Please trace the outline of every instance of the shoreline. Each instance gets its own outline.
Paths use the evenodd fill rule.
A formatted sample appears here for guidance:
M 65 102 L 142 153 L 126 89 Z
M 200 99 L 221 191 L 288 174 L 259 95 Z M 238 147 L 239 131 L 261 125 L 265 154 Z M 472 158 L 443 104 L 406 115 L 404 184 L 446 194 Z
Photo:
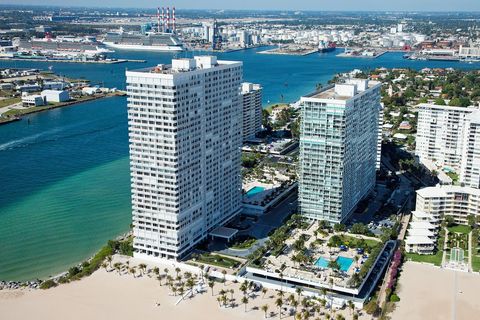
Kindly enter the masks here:
M 25 116 L 36 113 L 53 110 L 54 109 L 66 107 L 86 102 L 88 102 L 105 98 L 124 96 L 127 95 L 123 92 L 119 91 L 120 92 L 103 94 L 84 98 L 85 99 L 69 101 L 53 105 L 36 107 L 32 107 L 24 110 L 20 109 L 10 109 L 13 110 L 18 110 L 20 113 L 12 116 L 4 117 L 0 117 L 0 126 L 3 125 L 21 120 Z

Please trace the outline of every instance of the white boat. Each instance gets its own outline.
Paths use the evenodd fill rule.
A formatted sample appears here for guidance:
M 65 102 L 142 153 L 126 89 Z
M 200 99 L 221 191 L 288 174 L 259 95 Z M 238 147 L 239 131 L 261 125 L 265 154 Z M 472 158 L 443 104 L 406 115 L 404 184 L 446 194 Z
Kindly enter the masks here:
M 106 46 L 118 49 L 150 51 L 169 52 L 176 52 L 184 50 L 182 42 L 172 33 L 158 33 L 152 32 L 144 34 L 131 32 L 125 32 L 121 31 L 119 32 L 110 32 L 105 35 L 103 42 Z

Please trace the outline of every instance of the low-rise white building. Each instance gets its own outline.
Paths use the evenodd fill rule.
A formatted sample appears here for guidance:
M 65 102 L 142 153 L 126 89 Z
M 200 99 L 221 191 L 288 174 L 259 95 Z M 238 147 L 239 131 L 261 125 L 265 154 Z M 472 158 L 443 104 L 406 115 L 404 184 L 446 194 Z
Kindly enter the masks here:
M 22 98 L 22 102 L 23 106 L 28 107 L 33 107 L 46 105 L 46 102 L 43 96 L 41 95 L 23 95 Z
M 429 214 L 436 215 L 437 217 L 444 216 L 452 216 L 457 224 L 467 224 L 467 217 L 470 215 L 480 216 L 480 189 L 470 187 L 454 186 L 451 185 L 445 186 L 440 185 L 435 187 L 429 187 L 417 190 L 416 207 L 416 211 L 420 211 Z
M 65 102 L 70 100 L 70 96 L 68 91 L 62 90 L 44 90 L 41 92 L 41 96 L 43 96 L 47 102 Z

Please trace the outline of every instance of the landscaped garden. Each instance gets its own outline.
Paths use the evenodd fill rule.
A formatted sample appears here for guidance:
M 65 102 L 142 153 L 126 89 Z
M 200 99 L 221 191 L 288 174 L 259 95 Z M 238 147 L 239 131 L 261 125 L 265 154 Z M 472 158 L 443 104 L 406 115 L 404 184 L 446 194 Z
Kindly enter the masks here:
M 443 252 L 445 239 L 445 231 L 442 229 L 439 233 L 439 235 L 437 243 L 437 247 L 435 253 L 432 255 L 425 255 L 413 253 L 406 253 L 407 260 L 408 259 L 418 262 L 430 263 L 435 265 L 437 266 L 441 266 L 443 256 Z
M 222 256 L 214 254 L 207 253 L 203 253 L 199 254 L 195 253 L 193 254 L 192 255 L 192 260 L 196 262 L 212 265 L 221 267 L 226 268 L 232 269 L 236 267 L 241 263 L 237 260 Z

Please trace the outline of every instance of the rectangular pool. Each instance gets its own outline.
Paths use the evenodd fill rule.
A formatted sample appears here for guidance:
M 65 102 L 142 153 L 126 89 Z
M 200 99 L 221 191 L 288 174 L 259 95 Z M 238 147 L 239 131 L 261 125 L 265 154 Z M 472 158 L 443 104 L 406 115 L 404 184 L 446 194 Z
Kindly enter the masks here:
M 353 259 L 348 257 L 339 256 L 336 260 L 340 267 L 340 270 L 345 272 L 348 271 L 353 262 Z M 315 266 L 322 268 L 328 268 L 328 266 L 329 260 L 326 259 L 322 257 L 321 257 L 315 262 Z
M 251 197 L 255 195 L 264 191 L 265 189 L 264 187 L 256 186 L 247 191 L 246 195 L 248 196 L 246 197 Z

